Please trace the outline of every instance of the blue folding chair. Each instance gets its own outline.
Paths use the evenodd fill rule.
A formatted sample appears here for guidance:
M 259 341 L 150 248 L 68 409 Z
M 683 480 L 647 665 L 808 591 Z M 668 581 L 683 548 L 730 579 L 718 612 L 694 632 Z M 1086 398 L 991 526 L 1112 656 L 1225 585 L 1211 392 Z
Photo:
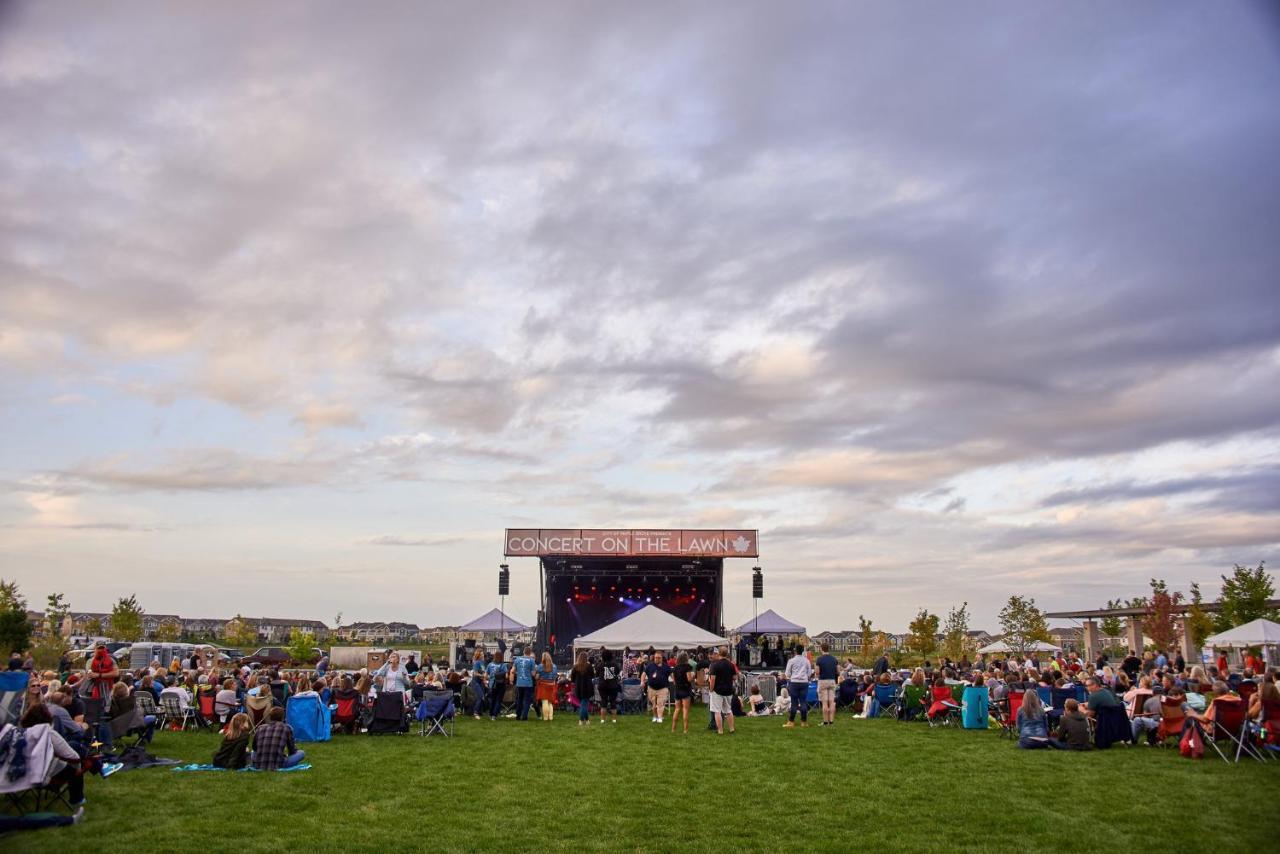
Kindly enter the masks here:
M 891 684 L 887 685 L 876 683 L 874 690 L 874 694 L 878 708 L 871 717 L 886 715 L 896 718 L 898 706 L 898 686 Z
M 423 736 L 438 734 L 447 737 L 452 737 L 455 712 L 452 691 L 429 691 L 424 693 L 423 698 L 417 705 L 416 717 L 420 724 L 419 734 Z

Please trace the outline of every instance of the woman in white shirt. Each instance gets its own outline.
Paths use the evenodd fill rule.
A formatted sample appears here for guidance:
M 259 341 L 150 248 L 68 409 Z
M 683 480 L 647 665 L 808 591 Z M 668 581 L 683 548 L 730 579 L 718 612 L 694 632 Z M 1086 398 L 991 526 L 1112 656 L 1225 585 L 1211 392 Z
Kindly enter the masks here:
M 392 652 L 385 663 L 375 672 L 374 676 L 380 691 L 385 692 L 397 691 L 403 694 L 408 690 L 411 680 L 408 673 L 400 663 L 400 658 L 398 652 Z

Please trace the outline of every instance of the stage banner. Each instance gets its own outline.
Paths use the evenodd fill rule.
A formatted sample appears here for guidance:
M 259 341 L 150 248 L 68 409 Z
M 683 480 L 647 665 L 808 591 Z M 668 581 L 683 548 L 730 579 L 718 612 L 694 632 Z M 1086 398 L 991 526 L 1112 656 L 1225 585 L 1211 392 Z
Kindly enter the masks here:
M 618 529 L 506 529 L 505 556 L 612 556 L 631 557 L 654 556 L 696 556 L 738 558 L 758 558 L 758 532 L 754 530 L 694 530 L 676 529 L 664 530 Z

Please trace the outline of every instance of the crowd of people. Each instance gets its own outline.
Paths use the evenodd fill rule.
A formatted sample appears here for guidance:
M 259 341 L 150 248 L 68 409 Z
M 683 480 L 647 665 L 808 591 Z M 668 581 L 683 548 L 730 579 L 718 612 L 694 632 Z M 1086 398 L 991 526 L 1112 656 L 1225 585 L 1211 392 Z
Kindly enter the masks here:
M 1280 701 L 1275 674 L 1250 656 L 1242 669 L 1230 670 L 1225 660 L 1206 666 L 1158 652 L 1131 653 L 1115 665 L 1105 655 L 1086 665 L 1076 654 L 927 662 L 911 670 L 894 669 L 884 655 L 867 671 L 837 659 L 824 643 L 818 650 L 794 646 L 780 671 L 744 677 L 729 648 L 578 651 L 570 668 L 557 668 L 550 654 L 526 648 L 476 648 L 468 666 L 423 664 L 390 651 L 380 668 L 335 672 L 324 657 L 312 669 L 286 670 L 255 666 L 226 666 L 200 657 L 121 668 L 101 645 L 83 670 L 37 671 L 31 658 L 15 654 L 8 667 L 32 671 L 19 726 L 5 729 L 48 741 L 74 806 L 83 801 L 83 773 L 112 773 L 99 757 L 118 739 L 131 737 L 145 747 L 159 727 L 214 727 L 224 736 L 210 763 L 218 768 L 293 768 L 305 759 L 283 712 L 290 697 L 313 696 L 330 709 L 336 733 L 405 731 L 414 708 L 430 693 L 447 692 L 460 712 L 478 719 L 553 720 L 557 710 L 576 710 L 578 726 L 589 726 L 594 709 L 600 724 L 617 723 L 624 706 L 647 715 L 652 723 L 688 733 L 695 698 L 707 708 L 707 730 L 734 734 L 736 717 L 782 716 L 787 729 L 807 727 L 812 696 L 823 726 L 835 725 L 840 707 L 863 719 L 890 712 L 903 719 L 944 720 L 967 707 L 965 689 L 978 689 L 976 725 L 986 729 L 988 712 L 1026 748 L 1085 749 L 1117 740 L 1155 743 L 1171 736 L 1169 721 L 1205 727 L 1230 703 L 1240 703 L 1264 739 L 1280 744 Z

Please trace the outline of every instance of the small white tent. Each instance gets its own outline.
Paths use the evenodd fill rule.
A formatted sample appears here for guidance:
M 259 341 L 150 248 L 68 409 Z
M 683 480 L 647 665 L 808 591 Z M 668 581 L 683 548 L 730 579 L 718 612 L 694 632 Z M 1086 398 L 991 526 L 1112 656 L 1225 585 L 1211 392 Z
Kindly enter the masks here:
M 1003 641 L 997 641 L 983 647 L 978 650 L 979 653 L 1008 653 L 1012 651 L 1010 647 Z M 1055 652 L 1060 650 L 1060 647 L 1045 642 L 1037 641 L 1028 646 L 1026 651 L 1031 652 Z
M 1256 646 L 1280 646 L 1280 624 L 1260 618 L 1206 638 L 1203 646 L 1215 648 L 1244 648 Z
M 574 648 L 645 649 L 651 646 L 657 649 L 667 650 L 675 646 L 685 649 L 696 647 L 727 644 L 727 640 L 683 620 L 653 605 L 648 605 L 599 630 L 577 638 L 574 642 Z

